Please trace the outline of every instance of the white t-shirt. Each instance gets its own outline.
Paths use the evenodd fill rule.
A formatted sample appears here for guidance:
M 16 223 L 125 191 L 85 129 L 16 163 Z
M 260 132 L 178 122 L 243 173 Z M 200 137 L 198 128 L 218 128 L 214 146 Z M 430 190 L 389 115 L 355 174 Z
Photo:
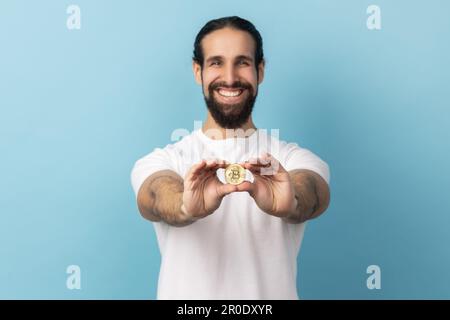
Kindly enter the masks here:
M 214 213 L 187 226 L 181 227 L 174 227 L 162 222 L 153 222 L 161 254 L 161 263 L 157 295 L 157 299 L 298 299 L 296 286 L 297 266 L 297 258 L 304 232 L 305 224 L 289 224 L 278 218 L 267 214 L 260 210 L 247 192 L 235 192 L 224 197 L 220 206 Z M 264 130 L 258 130 L 247 138 L 234 138 L 214 140 L 205 135 L 200 128 L 176 142 L 162 149 L 158 148 L 136 162 L 131 174 L 132 185 L 136 196 L 140 187 L 146 178 L 157 171 L 171 169 L 184 178 L 190 167 L 204 159 L 221 159 L 232 163 L 241 162 L 259 156 L 263 152 L 268 152 L 277 159 L 286 170 L 301 169 L 310 169 L 319 174 L 329 184 L 329 166 L 312 152 L 293 143 L 286 143 L 269 134 Z M 218 178 L 224 182 L 223 169 L 218 169 Z

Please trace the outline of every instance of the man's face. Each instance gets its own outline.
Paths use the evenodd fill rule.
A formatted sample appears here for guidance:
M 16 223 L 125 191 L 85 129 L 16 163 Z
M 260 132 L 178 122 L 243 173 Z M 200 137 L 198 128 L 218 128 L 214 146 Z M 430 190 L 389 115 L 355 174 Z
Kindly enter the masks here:
M 204 62 L 202 67 L 196 63 L 193 64 L 196 81 L 201 84 L 206 104 L 214 120 L 223 128 L 237 128 L 246 122 L 251 114 L 258 90 L 258 85 L 262 82 L 264 74 L 264 62 L 255 67 L 255 42 L 250 34 L 246 32 L 229 28 L 225 28 L 215 31 L 205 36 L 202 41 L 202 46 Z

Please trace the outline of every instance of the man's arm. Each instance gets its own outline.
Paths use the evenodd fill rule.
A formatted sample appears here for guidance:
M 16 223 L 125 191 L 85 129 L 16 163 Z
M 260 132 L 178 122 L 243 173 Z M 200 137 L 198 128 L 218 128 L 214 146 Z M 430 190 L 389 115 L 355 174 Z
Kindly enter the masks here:
M 137 202 L 140 213 L 146 219 L 153 221 L 164 221 L 173 226 L 184 226 L 190 224 L 194 221 L 181 210 L 183 193 L 183 180 L 176 172 L 169 170 L 162 170 L 150 175 L 144 182 L 140 188 L 138 193 Z
M 213 213 L 219 206 L 224 196 L 237 190 L 236 185 L 224 184 L 218 179 L 216 174 L 217 168 L 226 168 L 226 163 L 221 161 L 212 160 L 207 162 L 203 160 L 201 162 L 192 166 L 186 175 L 184 181 L 176 172 L 169 170 L 163 170 L 155 173 L 146 179 L 139 190 L 137 200 L 139 210 L 144 218 L 153 221 L 163 221 L 173 226 L 182 227 L 190 224 Z
M 330 200 L 330 191 L 327 182 L 318 174 L 312 170 L 302 169 L 297 169 L 289 172 L 290 177 L 295 191 L 296 205 L 295 211 L 288 217 L 284 218 L 287 223 L 301 223 L 307 220 L 315 218 L 321 214 L 328 208 Z

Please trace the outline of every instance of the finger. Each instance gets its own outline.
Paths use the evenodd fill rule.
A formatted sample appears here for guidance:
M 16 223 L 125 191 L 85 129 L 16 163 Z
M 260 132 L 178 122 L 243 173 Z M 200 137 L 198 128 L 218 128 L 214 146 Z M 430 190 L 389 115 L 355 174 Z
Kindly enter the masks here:
M 216 172 L 219 168 L 226 168 L 229 164 L 226 162 L 222 160 L 216 159 L 218 160 L 214 160 L 208 163 L 207 164 L 204 169 L 204 170 Z
M 216 171 L 212 170 L 208 170 L 210 171 L 206 171 L 201 175 L 200 179 L 204 181 L 204 180 L 208 179 L 213 176 L 216 176 Z
M 246 165 L 245 168 L 249 170 L 253 175 L 254 179 L 259 178 L 265 177 L 270 178 L 270 177 L 275 175 L 278 173 L 278 169 L 276 166 L 272 167 L 273 166 L 265 167 L 249 165 Z
M 243 167 L 251 172 L 256 174 L 260 174 L 261 170 L 263 167 L 249 163 L 245 163 L 244 162 Z
M 210 170 L 214 170 L 217 164 L 216 164 L 215 160 L 211 160 L 205 161 L 207 160 L 203 160 L 198 164 L 193 166 L 189 175 L 190 181 L 194 181 L 195 180 L 204 178 L 204 174 L 209 172 Z
M 252 157 L 253 158 L 250 158 L 244 162 L 238 164 L 244 165 L 246 164 L 259 165 L 264 165 L 261 162 L 260 158 L 256 158 Z
M 208 161 L 204 169 L 205 170 L 210 170 L 215 171 L 219 168 L 223 168 L 226 167 L 226 163 L 221 160 L 210 160 L 212 161 Z
M 225 184 L 221 183 L 217 188 L 217 192 L 219 196 L 219 197 L 223 197 L 237 190 L 237 186 L 232 184 Z
M 248 192 L 252 196 L 255 189 L 255 184 L 248 181 L 244 181 L 244 182 L 236 186 L 237 188 L 237 190 L 235 191 L 242 192 Z
M 191 183 L 197 179 L 199 174 L 204 166 L 205 166 L 205 162 L 202 160 L 201 162 L 192 166 L 188 172 L 185 177 L 185 182 Z
M 248 169 L 254 173 L 264 175 L 273 175 L 282 172 L 287 172 L 277 159 L 268 153 L 267 153 L 259 158 L 253 159 L 249 159 L 249 161 L 245 163 L 245 168 Z
M 230 163 L 224 160 L 218 160 L 217 163 L 217 168 L 224 168 L 224 169 L 232 163 Z
M 199 173 L 203 170 L 206 165 L 206 161 L 204 160 L 201 161 L 201 162 L 195 165 L 191 168 L 190 175 L 195 175 Z
M 250 162 L 252 164 L 260 166 L 265 166 L 270 165 L 270 158 L 268 154 L 262 154 L 262 155 L 256 158 L 251 158 L 246 162 Z
M 196 190 L 194 189 L 198 188 L 199 184 L 202 183 L 203 179 L 202 178 L 202 174 L 198 174 L 196 175 L 190 181 L 189 179 L 190 183 L 189 182 L 188 186 L 190 190 Z
M 207 172 L 211 172 L 215 173 L 217 170 L 218 169 L 220 168 L 220 164 L 215 163 L 215 164 L 209 166 L 205 168 L 206 173 Z
M 274 156 L 269 153 L 265 153 L 263 156 L 264 161 L 269 163 L 269 168 L 271 169 L 276 173 L 287 172 L 286 170 L 281 164 Z
M 268 153 L 267 152 L 267 156 L 269 160 L 272 167 L 276 167 L 276 170 L 282 172 L 286 172 L 285 168 L 281 165 L 280 161 L 272 155 Z
M 210 160 L 209 159 L 206 163 L 205 169 L 213 167 L 217 164 L 217 161 L 214 159 Z
M 197 175 L 197 177 L 192 183 L 190 187 L 191 190 L 194 190 L 199 188 L 201 184 L 203 184 L 207 183 L 207 180 L 211 178 L 214 174 L 214 172 L 209 172 L 205 171 Z

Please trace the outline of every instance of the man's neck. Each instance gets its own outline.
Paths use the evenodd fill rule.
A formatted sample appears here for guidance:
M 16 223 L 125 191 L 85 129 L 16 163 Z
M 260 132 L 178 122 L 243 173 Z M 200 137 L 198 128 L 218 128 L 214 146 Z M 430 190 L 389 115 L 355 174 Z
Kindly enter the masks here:
M 234 129 L 227 129 L 220 126 L 213 118 L 209 112 L 208 113 L 207 118 L 205 122 L 202 127 L 203 133 L 211 139 L 218 140 L 236 137 L 247 137 L 251 135 L 255 132 L 256 128 L 252 120 L 251 115 L 249 118 L 243 125 L 238 128 Z

